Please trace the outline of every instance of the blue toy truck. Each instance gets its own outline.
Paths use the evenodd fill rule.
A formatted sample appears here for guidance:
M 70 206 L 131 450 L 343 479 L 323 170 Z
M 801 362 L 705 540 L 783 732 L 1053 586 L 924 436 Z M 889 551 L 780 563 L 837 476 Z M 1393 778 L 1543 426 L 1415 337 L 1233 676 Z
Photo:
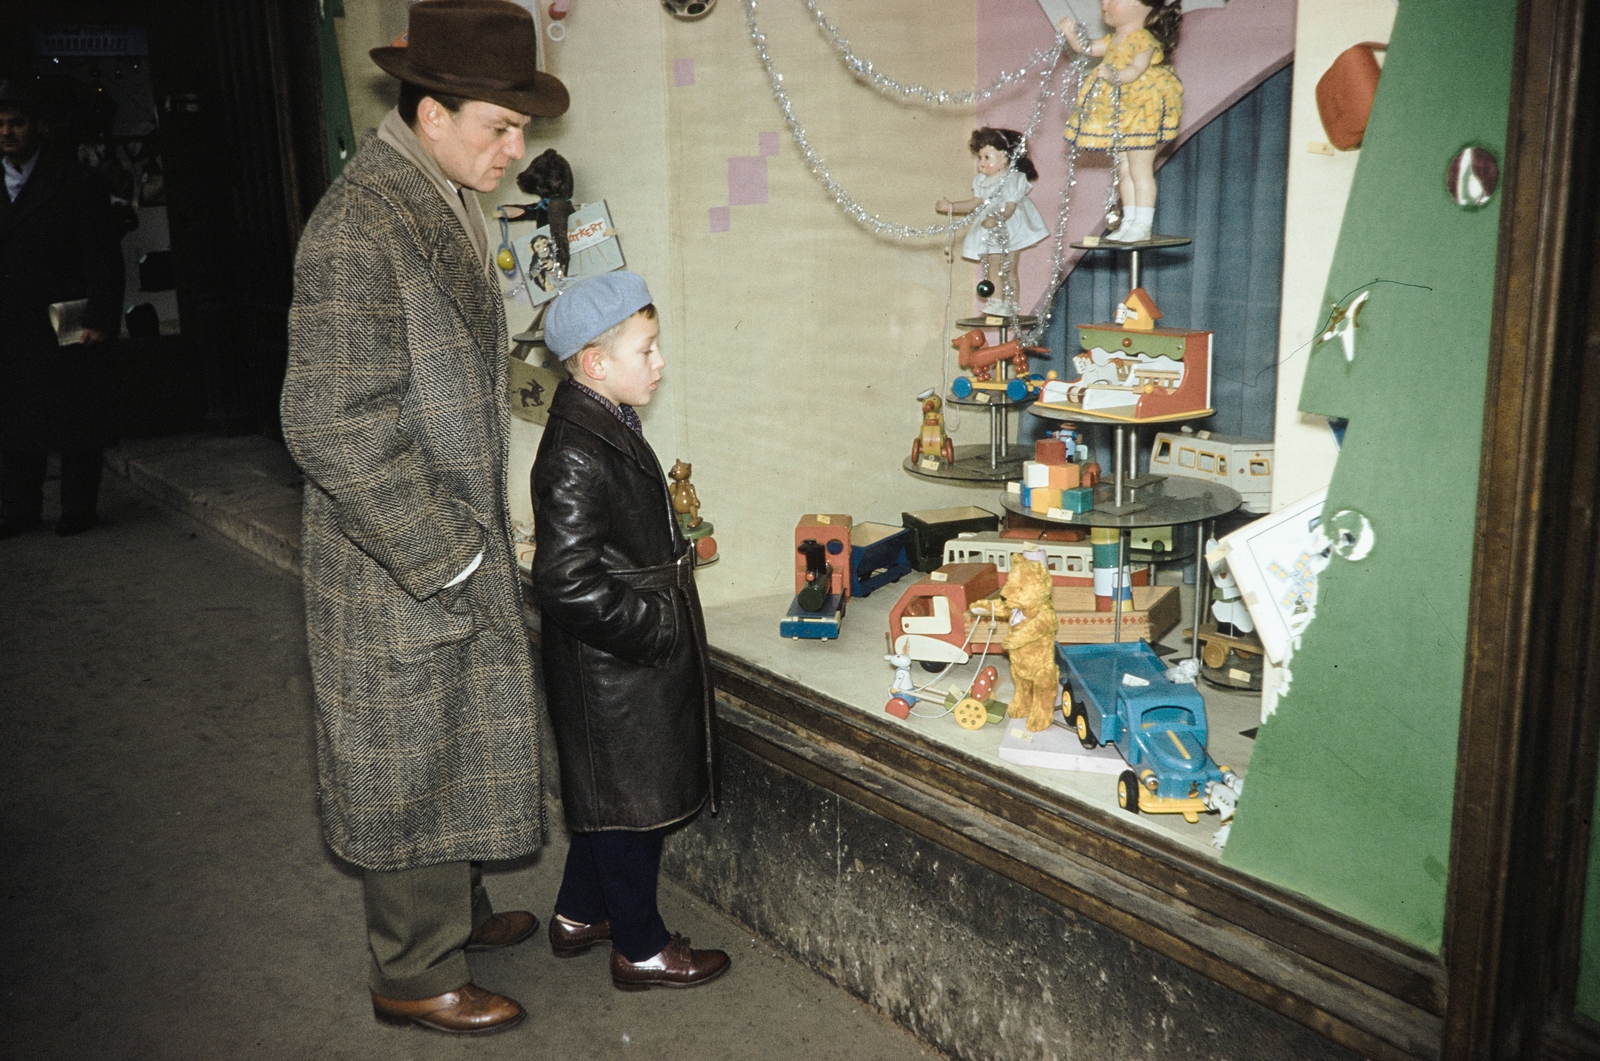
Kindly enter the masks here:
M 1207 752 L 1207 718 L 1203 699 L 1193 684 L 1175 682 L 1167 677 L 1165 664 L 1147 643 L 1057 645 L 1058 660 L 1065 685 L 1062 708 L 1086 749 L 1113 743 L 1130 768 L 1118 776 L 1117 804 L 1131 813 L 1178 813 L 1193 824 L 1200 813 L 1214 809 L 1208 797 L 1208 781 L 1236 790 L 1238 782 L 1230 768 L 1216 765 Z

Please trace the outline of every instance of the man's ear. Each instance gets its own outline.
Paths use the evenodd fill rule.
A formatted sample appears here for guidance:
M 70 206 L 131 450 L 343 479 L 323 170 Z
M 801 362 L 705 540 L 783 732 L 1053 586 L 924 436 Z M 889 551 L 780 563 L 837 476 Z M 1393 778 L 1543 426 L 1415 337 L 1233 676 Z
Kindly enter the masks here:
M 442 121 L 448 114 L 445 108 L 430 96 L 425 96 L 418 102 L 416 130 L 418 134 L 432 141 L 438 141 L 443 137 Z
M 579 352 L 580 364 L 584 375 L 593 380 L 602 381 L 606 379 L 606 369 L 603 351 L 599 348 L 594 346 L 589 346 Z

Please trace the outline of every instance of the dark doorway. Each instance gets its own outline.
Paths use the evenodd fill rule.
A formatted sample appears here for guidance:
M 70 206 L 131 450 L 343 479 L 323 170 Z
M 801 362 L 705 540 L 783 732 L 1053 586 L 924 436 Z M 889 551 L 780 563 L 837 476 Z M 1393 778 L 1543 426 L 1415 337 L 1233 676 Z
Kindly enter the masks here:
M 6 0 L 0 7 L 0 66 L 4 76 L 31 77 L 60 108 L 52 135 L 80 144 L 80 157 L 103 166 L 145 230 L 135 234 L 128 307 L 148 301 L 155 312 L 138 311 L 118 355 L 117 413 L 125 433 L 134 435 L 205 429 L 217 432 L 278 434 L 277 401 L 286 359 L 286 318 L 292 291 L 292 257 L 304 221 L 326 187 L 316 0 L 73 0 L 23 5 Z M 157 252 L 140 270 L 145 251 Z

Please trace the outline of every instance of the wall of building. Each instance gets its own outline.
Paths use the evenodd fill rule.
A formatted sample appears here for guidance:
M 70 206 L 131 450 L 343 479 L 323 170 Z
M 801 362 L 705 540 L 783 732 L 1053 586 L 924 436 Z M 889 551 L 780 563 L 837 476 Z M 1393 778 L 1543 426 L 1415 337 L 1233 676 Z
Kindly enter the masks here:
M 1317 81 L 1342 51 L 1362 41 L 1387 41 L 1396 11 L 1395 0 L 1300 0 L 1295 33 L 1296 77 L 1291 115 L 1289 172 L 1285 222 L 1285 250 L 1276 409 L 1273 510 L 1277 510 L 1328 486 L 1339 451 L 1325 417 L 1299 412 L 1301 389 L 1312 341 L 1321 331 L 1327 308 L 1322 299 L 1360 150 L 1336 151 L 1328 146 L 1314 96 Z

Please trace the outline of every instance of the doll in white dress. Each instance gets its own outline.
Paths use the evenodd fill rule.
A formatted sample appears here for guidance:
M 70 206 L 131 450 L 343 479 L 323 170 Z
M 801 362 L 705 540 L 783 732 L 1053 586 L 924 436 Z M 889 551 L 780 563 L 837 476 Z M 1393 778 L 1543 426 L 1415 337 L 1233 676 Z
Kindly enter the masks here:
M 985 262 L 987 276 L 993 287 L 984 306 L 984 313 L 1014 317 L 1018 312 L 1017 262 L 1021 250 L 1043 241 L 1049 234 L 1040 213 L 1028 197 L 1032 182 L 1039 177 L 1020 132 L 986 126 L 973 132 L 968 147 L 975 155 L 977 172 L 972 183 L 973 197 L 964 201 L 938 200 L 935 210 L 947 214 L 964 214 L 980 211 L 962 246 L 965 259 Z

